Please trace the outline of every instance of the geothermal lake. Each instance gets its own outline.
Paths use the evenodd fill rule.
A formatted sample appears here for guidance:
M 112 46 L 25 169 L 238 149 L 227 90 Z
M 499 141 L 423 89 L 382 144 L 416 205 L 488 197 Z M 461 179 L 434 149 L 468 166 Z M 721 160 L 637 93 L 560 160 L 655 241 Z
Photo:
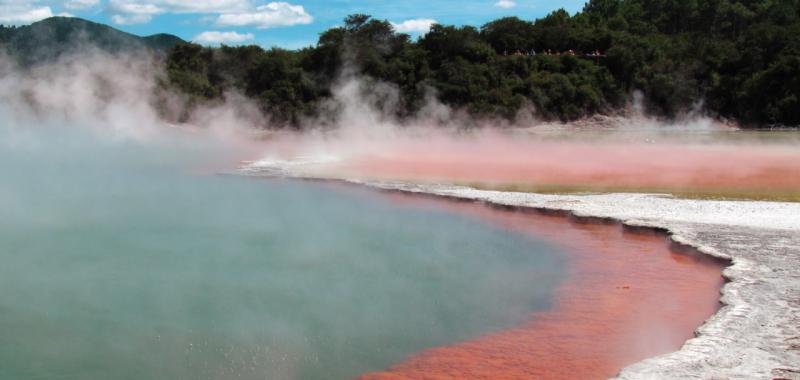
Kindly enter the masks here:
M 388 367 L 416 351 L 468 339 L 524 322 L 531 312 L 546 310 L 566 270 L 562 251 L 553 244 L 485 222 L 434 208 L 407 207 L 370 192 L 309 183 L 215 175 L 184 170 L 176 152 L 111 141 L 89 148 L 82 140 L 63 135 L 57 144 L 26 141 L 0 150 L 0 166 L 5 177 L 0 186 L 0 331 L 0 379 L 223 379 L 342 379 Z
M 603 378 L 636 361 L 678 349 L 695 328 L 718 309 L 721 264 L 671 249 L 663 235 L 625 231 L 619 225 L 576 222 L 564 217 L 494 209 L 484 205 L 382 193 L 355 187 L 325 183 L 218 175 L 219 166 L 230 168 L 237 159 L 202 137 L 170 136 L 146 140 L 109 138 L 105 132 L 44 128 L 0 132 L 0 224 L 0 379 L 120 379 L 322 379 L 419 377 L 504 378 Z

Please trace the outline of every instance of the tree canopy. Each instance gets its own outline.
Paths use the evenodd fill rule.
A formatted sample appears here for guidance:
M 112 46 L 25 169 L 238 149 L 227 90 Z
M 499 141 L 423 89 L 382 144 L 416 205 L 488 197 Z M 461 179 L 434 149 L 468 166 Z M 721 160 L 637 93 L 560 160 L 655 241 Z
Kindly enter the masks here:
M 574 16 L 560 9 L 538 20 L 524 20 L 514 17 L 498 19 L 480 27 L 435 25 L 418 40 L 394 31 L 390 22 L 359 14 L 348 16 L 342 26 L 323 31 L 316 46 L 293 51 L 274 48 L 267 50 L 255 46 L 210 48 L 186 43 L 173 48 L 167 60 L 170 83 L 200 102 L 219 98 L 225 90 L 235 89 L 254 99 L 279 125 L 296 126 L 303 116 L 313 115 L 319 104 L 331 96 L 331 86 L 343 75 L 357 75 L 395 85 L 400 94 L 399 116 L 412 115 L 423 105 L 426 94 L 433 90 L 442 102 L 480 117 L 513 118 L 524 107 L 533 107 L 541 117 L 566 121 L 612 110 L 625 105 L 635 91 L 643 92 L 648 113 L 669 119 L 702 104 L 709 113 L 756 127 L 777 124 L 800 126 L 800 0 L 591 0 Z

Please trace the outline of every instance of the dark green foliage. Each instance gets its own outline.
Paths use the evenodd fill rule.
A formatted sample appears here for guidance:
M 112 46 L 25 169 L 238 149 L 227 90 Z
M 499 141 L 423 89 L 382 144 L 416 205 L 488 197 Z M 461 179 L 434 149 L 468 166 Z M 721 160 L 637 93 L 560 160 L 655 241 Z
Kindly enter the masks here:
M 167 69 L 170 80 L 172 84 L 185 93 L 202 100 L 206 100 L 221 96 L 222 92 L 220 86 L 212 84 L 212 79 L 215 75 L 209 71 L 214 53 L 211 49 L 192 44 L 179 44 L 171 50 L 167 64 Z
M 704 103 L 707 112 L 755 126 L 774 124 L 799 125 L 800 119 L 800 0 L 591 0 L 576 16 L 560 10 L 533 22 L 512 17 L 496 20 L 481 27 L 436 25 L 416 42 L 407 35 L 395 33 L 390 23 L 362 15 L 348 16 L 342 26 L 321 33 L 317 46 L 297 51 L 252 47 L 208 49 L 193 45 L 181 45 L 173 49 L 168 59 L 170 81 L 180 89 L 200 100 L 219 98 L 225 90 L 235 89 L 256 100 L 275 120 L 287 125 L 297 125 L 303 115 L 312 115 L 318 104 L 331 96 L 330 89 L 340 77 L 355 75 L 395 85 L 401 97 L 395 111 L 399 117 L 411 115 L 421 107 L 429 93 L 435 93 L 442 102 L 480 117 L 514 118 L 523 107 L 533 106 L 542 118 L 570 120 L 621 107 L 636 90 L 644 93 L 646 109 L 652 114 L 671 118 Z M 589 55 L 601 51 L 602 57 Z
M 9 42 L 16 31 L 16 27 L 12 26 L 7 27 L 1 24 L 0 25 L 0 44 L 4 44 Z
M 161 33 L 154 35 L 143 37 L 144 43 L 147 47 L 156 51 L 160 52 L 164 52 L 179 44 L 185 41 L 174 35 Z
M 323 92 L 300 66 L 298 55 L 290 51 L 274 48 L 254 60 L 254 63 L 246 73 L 244 86 L 247 95 L 258 100 L 263 110 L 272 117 L 274 123 L 296 126 L 302 116 L 309 116 L 313 113 L 316 103 Z
M 481 37 L 499 54 L 512 54 L 516 52 L 529 52 L 535 48 L 536 38 L 536 31 L 531 23 L 514 17 L 507 17 L 488 23 L 481 28 Z
M 167 61 L 167 72 L 171 84 L 182 92 L 190 96 L 189 106 L 219 98 L 229 89 L 237 89 L 247 96 L 256 100 L 264 112 L 270 115 L 274 124 L 294 126 L 298 125 L 302 116 L 312 116 L 316 103 L 327 95 L 327 87 L 322 87 L 303 69 L 301 62 L 305 51 L 295 52 L 276 48 L 266 51 L 259 47 L 253 46 L 209 48 L 194 44 L 183 43 L 174 47 Z

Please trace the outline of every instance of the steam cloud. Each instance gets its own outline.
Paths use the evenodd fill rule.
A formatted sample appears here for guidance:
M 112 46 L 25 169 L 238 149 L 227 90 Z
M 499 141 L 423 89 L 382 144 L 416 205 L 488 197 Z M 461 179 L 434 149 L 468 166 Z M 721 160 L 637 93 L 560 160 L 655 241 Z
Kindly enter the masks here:
M 533 107 L 522 110 L 514 121 L 476 119 L 437 100 L 435 89 L 429 89 L 425 104 L 415 116 L 399 118 L 400 93 L 395 86 L 362 76 L 353 68 L 343 71 L 320 115 L 303 121 L 299 132 L 270 130 L 270 119 L 252 102 L 236 92 L 225 93 L 224 100 L 198 108 L 186 115 L 187 99 L 159 84 L 168 81 L 159 62 L 145 55 L 114 56 L 89 49 L 55 63 L 26 70 L 19 69 L 6 59 L 0 59 L 0 83 L 7 91 L 0 95 L 0 111 L 6 121 L 6 130 L 19 130 L 31 125 L 62 128 L 66 125 L 91 130 L 112 139 L 129 139 L 145 142 L 203 141 L 201 145 L 228 152 L 224 161 L 203 163 L 209 169 L 232 170 L 243 161 L 256 161 L 252 167 L 308 163 L 291 167 L 295 174 L 337 178 L 410 179 L 452 182 L 485 182 L 617 186 L 649 188 L 676 187 L 758 187 L 762 185 L 783 191 L 799 186 L 789 178 L 796 178 L 798 155 L 788 146 L 763 146 L 727 138 L 735 127 L 703 116 L 701 103 L 692 112 L 668 123 L 643 115 L 641 94 L 634 96 L 631 105 L 617 115 L 599 116 L 566 124 L 539 120 Z M 723 178 L 716 184 L 705 180 L 712 174 Z M 5 141 L 17 141 L 21 135 L 16 134 Z

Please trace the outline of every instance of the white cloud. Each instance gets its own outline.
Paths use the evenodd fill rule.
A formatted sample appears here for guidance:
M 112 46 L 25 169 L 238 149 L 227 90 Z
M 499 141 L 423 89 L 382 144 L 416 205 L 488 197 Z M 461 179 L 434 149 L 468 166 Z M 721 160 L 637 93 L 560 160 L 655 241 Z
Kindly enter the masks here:
M 122 15 L 116 14 L 111 17 L 113 23 L 120 25 L 131 25 L 142 24 L 147 23 L 151 21 L 153 16 L 149 14 L 138 14 Z
M 149 16 L 164 13 L 168 10 L 152 2 L 136 2 L 124 0 L 111 0 L 109 4 L 111 9 L 115 11 L 119 14 L 134 15 L 151 15 Z
M 127 13 L 131 10 L 142 9 L 159 9 L 161 13 L 220 13 L 243 12 L 252 8 L 251 0 L 111 0 L 109 4 L 112 9 L 118 12 Z
M 150 22 L 154 16 L 166 13 L 205 13 L 224 12 L 237 9 L 245 9 L 248 4 L 247 0 L 208 0 L 196 1 L 174 0 L 110 0 L 109 4 L 109 8 L 116 13 L 112 15 L 112 20 L 115 24 L 124 25 L 144 24 Z
M 517 5 L 515 1 L 509 0 L 500 0 L 495 3 L 496 8 L 497 7 L 507 9 L 513 8 Z
M 199 43 L 213 45 L 226 43 L 224 44 L 240 43 L 254 39 L 254 35 L 251 33 L 242 34 L 235 32 L 205 31 L 194 37 L 192 41 Z
M 248 0 L 167 0 L 161 0 L 161 3 L 166 7 L 177 13 L 228 13 L 245 11 L 252 8 L 252 2 Z
M 29 24 L 46 18 L 53 17 L 52 9 L 48 6 L 38 7 L 34 7 L 30 4 L 26 4 L 21 2 L 13 2 L 0 2 L 0 23 L 5 24 L 19 25 L 22 24 Z
M 77 10 L 82 10 L 91 8 L 98 5 L 100 2 L 100 0 L 69 0 L 64 2 L 64 6 L 68 9 Z
M 290 4 L 285 2 L 272 2 L 265 5 L 256 7 L 253 11 L 247 12 L 223 14 L 219 16 L 216 23 L 220 26 L 254 26 L 260 29 L 295 25 L 300 24 L 309 24 L 313 21 L 313 17 L 306 12 L 303 6 Z
M 111 9 L 118 12 L 111 17 L 113 23 L 120 25 L 130 25 L 149 23 L 155 15 L 165 13 L 167 10 L 153 3 L 136 2 L 125 0 L 111 0 L 109 4 Z
M 430 29 L 432 25 L 437 23 L 436 20 L 430 19 L 412 19 L 399 23 L 392 23 L 392 25 L 397 32 L 404 33 L 427 33 Z
M 272 2 L 256 7 L 253 0 L 109 0 L 109 8 L 113 13 L 112 20 L 118 24 L 135 24 L 149 22 L 154 16 L 169 13 L 188 13 L 211 14 L 215 15 L 216 24 L 220 26 L 254 26 L 261 29 L 302 24 L 310 24 L 314 18 L 306 12 L 303 6 L 295 5 L 285 2 Z M 88 2 L 100 0 L 68 0 L 79 2 Z

